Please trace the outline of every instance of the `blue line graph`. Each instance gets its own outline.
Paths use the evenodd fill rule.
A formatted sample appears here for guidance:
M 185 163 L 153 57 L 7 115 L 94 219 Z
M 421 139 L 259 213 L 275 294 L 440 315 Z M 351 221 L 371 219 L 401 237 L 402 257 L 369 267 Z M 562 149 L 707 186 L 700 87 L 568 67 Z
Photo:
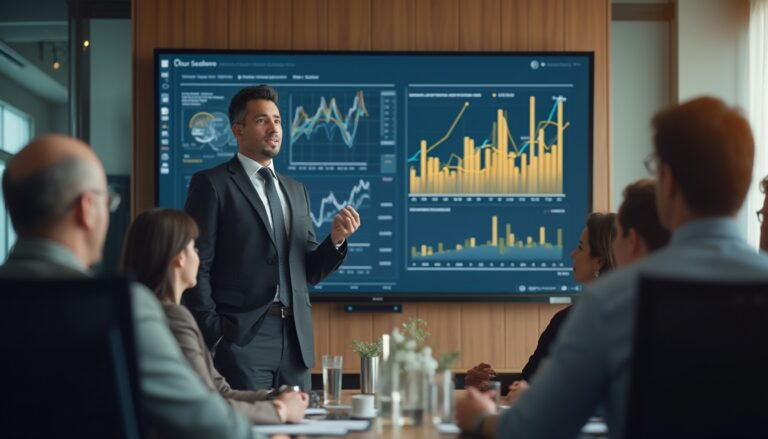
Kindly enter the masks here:
M 365 201 L 371 199 L 370 182 L 360 179 L 358 183 L 352 187 L 347 198 L 340 202 L 332 191 L 321 200 L 319 212 L 316 217 L 314 212 L 310 213 L 312 221 L 315 227 L 319 228 L 324 224 L 332 222 L 335 215 L 343 208 L 350 205 L 358 211 Z
M 333 142 L 336 129 L 338 131 L 344 144 L 349 148 L 353 147 L 361 117 L 369 117 L 364 99 L 363 90 L 356 92 L 352 105 L 344 116 L 338 105 L 335 97 L 331 97 L 329 101 L 323 96 L 314 115 L 310 116 L 302 106 L 298 106 L 295 111 L 291 126 L 290 144 L 292 145 L 304 137 L 310 142 L 317 131 L 323 129 L 328 140 Z

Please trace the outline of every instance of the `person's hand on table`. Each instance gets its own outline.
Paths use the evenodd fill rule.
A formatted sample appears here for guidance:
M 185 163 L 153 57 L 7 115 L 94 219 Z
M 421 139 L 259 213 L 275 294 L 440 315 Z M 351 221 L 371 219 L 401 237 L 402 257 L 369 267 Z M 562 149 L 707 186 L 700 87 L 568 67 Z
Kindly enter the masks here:
M 514 404 L 519 398 L 519 397 L 529 389 L 529 383 L 525 380 L 518 380 L 509 385 L 509 392 L 506 397 L 506 402 L 510 405 Z
M 304 419 L 305 411 L 309 403 L 309 397 L 306 393 L 290 391 L 282 393 L 275 399 L 276 406 L 279 414 L 283 422 L 298 423 Z
M 474 388 L 467 388 L 466 396 L 458 400 L 456 404 L 455 413 L 456 422 L 458 426 L 463 432 L 471 434 L 479 434 L 485 437 L 494 437 L 497 419 L 495 402 L 489 394 L 482 393 Z
M 464 382 L 466 387 L 475 387 L 481 391 L 485 391 L 489 390 L 489 386 L 488 382 L 496 377 L 496 373 L 490 364 L 484 363 L 480 363 L 467 371 Z

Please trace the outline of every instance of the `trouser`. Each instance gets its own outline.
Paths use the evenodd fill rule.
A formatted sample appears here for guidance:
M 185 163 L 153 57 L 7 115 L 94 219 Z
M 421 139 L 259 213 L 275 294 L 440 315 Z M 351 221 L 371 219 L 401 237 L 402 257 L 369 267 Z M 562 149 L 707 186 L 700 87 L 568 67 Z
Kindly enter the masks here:
M 282 319 L 281 316 L 267 314 L 256 336 L 245 346 L 239 346 L 223 339 L 217 348 L 214 361 L 217 369 L 227 380 L 231 387 L 238 390 L 258 390 L 272 387 L 276 388 L 283 384 L 300 386 L 306 392 L 311 391 L 311 374 L 304 364 L 292 315 Z

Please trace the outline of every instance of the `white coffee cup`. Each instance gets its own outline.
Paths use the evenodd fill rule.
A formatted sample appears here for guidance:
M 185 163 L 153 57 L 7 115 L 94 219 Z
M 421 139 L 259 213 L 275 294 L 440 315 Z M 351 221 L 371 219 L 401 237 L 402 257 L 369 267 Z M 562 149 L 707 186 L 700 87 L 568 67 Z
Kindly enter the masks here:
M 352 404 L 351 417 L 356 418 L 371 418 L 375 417 L 374 402 L 374 395 L 366 394 L 361 394 L 359 395 L 353 395 L 351 400 Z

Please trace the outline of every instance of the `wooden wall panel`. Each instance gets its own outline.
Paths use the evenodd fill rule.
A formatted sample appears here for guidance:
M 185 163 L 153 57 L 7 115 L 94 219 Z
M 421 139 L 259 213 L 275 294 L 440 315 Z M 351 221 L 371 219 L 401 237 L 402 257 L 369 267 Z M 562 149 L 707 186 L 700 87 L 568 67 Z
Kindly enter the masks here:
M 416 50 L 425 51 L 457 51 L 459 47 L 459 19 L 458 0 L 414 0 L 414 45 Z
M 274 50 L 291 49 L 292 41 L 292 8 L 293 4 L 291 0 L 229 0 L 229 24 L 228 47 L 240 49 L 270 49 Z
M 564 38 L 563 25 L 565 0 L 519 0 L 517 1 L 504 1 L 501 6 L 501 43 L 503 50 L 541 51 L 552 50 L 564 50 Z M 588 11 L 581 11 L 581 13 L 588 13 Z
M 414 49 L 414 4 L 412 0 L 372 0 L 371 8 L 372 12 L 371 37 L 373 50 L 409 51 Z
M 501 47 L 501 0 L 459 0 L 459 15 L 460 19 L 459 32 L 459 48 L 463 51 L 499 51 Z
M 335 50 L 371 50 L 371 0 L 328 0 L 328 48 Z
M 132 5 L 134 68 L 134 120 L 133 215 L 154 206 L 154 105 L 153 50 L 160 47 L 197 48 L 328 50 L 436 50 L 440 51 L 553 50 L 595 51 L 595 126 L 594 189 L 595 209 L 607 209 L 609 198 L 610 129 L 609 112 L 609 56 L 610 0 L 133 0 Z M 440 351 L 463 349 L 463 358 L 455 370 L 464 370 L 480 361 L 491 362 L 498 371 L 519 371 L 533 351 L 540 333 L 560 306 L 540 304 L 405 304 L 403 314 L 345 314 L 340 305 L 316 303 L 313 307 L 317 363 L 321 354 L 341 352 L 346 356 L 345 370 L 357 370 L 358 363 L 349 346 L 353 338 L 371 340 L 416 315 L 427 320 L 432 337 L 431 343 Z
M 462 369 L 468 369 L 481 362 L 489 363 L 496 368 L 505 369 L 505 351 L 511 347 L 505 344 L 506 322 L 505 307 L 497 304 L 461 304 L 461 310 L 462 330 L 460 335 L 462 352 L 460 365 Z
M 497 371 L 501 369 L 516 371 L 520 371 L 527 362 L 529 357 L 533 352 L 536 346 L 539 335 L 539 305 L 531 303 L 521 303 L 519 304 L 507 304 L 504 306 L 505 318 L 505 327 L 504 338 L 505 342 L 504 359 L 504 363 L 502 367 L 497 366 L 492 363 Z
M 427 344 L 432 346 L 436 357 L 443 353 L 459 350 L 462 350 L 461 338 L 462 328 L 462 320 L 461 305 L 453 303 L 447 304 L 420 304 L 418 310 L 418 317 L 426 321 L 428 330 L 431 334 Z
M 380 313 L 372 314 L 372 334 L 373 338 L 377 338 L 384 334 L 389 334 L 393 329 L 401 324 L 418 317 L 418 311 L 419 305 L 414 303 L 415 304 L 404 304 L 403 307 L 402 313 Z
M 184 21 L 184 34 L 183 47 L 192 48 L 228 48 L 228 6 L 229 0 L 224 1 L 210 0 L 185 0 L 183 13 Z
M 330 347 L 330 312 L 332 305 L 327 303 L 314 303 L 312 309 L 313 328 L 315 340 L 315 367 L 313 370 L 322 371 L 321 356 L 327 354 L 331 352 Z
M 197 36 L 204 32 L 208 42 L 203 47 L 226 47 L 226 38 L 222 33 L 226 24 L 226 13 L 222 16 L 219 11 L 226 11 L 228 1 L 198 0 L 188 2 L 183 0 L 132 1 L 133 27 L 133 88 L 134 92 L 133 101 L 134 108 L 133 129 L 134 148 L 132 182 L 133 187 L 132 210 L 134 216 L 154 206 L 155 181 L 154 130 L 154 88 L 153 66 L 154 48 L 186 48 L 200 43 Z M 215 24 L 209 20 L 216 20 Z
M 370 314 L 356 313 L 345 313 L 343 310 L 344 304 L 330 304 L 331 312 L 331 317 L 329 322 L 330 334 L 330 344 L 328 353 L 334 355 L 344 355 L 344 360 L 343 369 L 346 371 L 352 371 L 359 370 L 360 366 L 358 356 L 353 352 L 352 345 L 352 340 L 357 339 L 365 341 L 369 341 L 373 340 L 372 327 L 372 319 Z
M 566 2 L 564 28 L 566 43 L 566 50 L 577 51 L 595 51 L 594 129 L 593 189 L 594 211 L 607 211 L 610 207 L 610 183 L 611 179 L 610 166 L 611 161 L 610 134 L 610 108 L 609 87 L 610 81 L 609 46 L 611 7 L 609 0 L 570 0 Z
M 297 50 L 318 50 L 327 48 L 327 0 L 293 0 L 292 19 L 292 49 Z

